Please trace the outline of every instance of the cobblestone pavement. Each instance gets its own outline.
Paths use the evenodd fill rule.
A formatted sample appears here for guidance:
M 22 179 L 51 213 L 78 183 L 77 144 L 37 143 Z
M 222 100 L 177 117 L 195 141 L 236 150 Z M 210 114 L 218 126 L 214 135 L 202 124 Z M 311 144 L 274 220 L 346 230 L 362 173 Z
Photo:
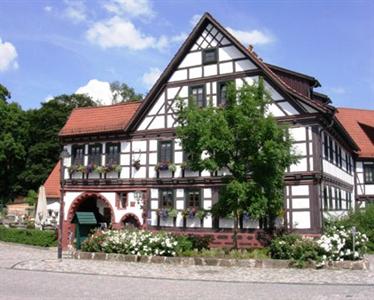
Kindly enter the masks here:
M 0 243 L 0 268 L 20 270 L 45 271 L 49 272 L 79 274 L 91 274 L 137 278 L 184 280 L 236 282 L 261 283 L 278 283 L 282 284 L 287 283 L 303 284 L 346 285 L 368 285 L 374 287 L 374 271 L 370 270 L 366 271 L 336 270 L 318 270 L 278 269 L 250 269 L 238 267 L 183 266 L 177 265 L 153 264 L 100 261 L 66 259 L 62 260 L 55 259 L 56 255 L 56 250 L 43 250 L 35 248 L 4 243 Z M 373 257 L 370 257 L 373 269 Z

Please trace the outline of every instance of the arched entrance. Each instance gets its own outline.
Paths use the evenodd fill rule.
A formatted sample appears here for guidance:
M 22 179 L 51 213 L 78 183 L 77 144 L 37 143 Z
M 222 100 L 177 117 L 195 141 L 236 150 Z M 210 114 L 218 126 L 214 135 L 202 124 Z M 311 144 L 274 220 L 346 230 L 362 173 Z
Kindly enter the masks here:
M 73 219 L 76 212 L 93 212 L 99 224 L 106 224 L 107 227 L 114 223 L 114 213 L 113 209 L 111 205 L 107 199 L 101 195 L 96 193 L 83 193 L 78 197 L 74 200 L 70 207 L 68 215 L 68 220 L 70 224 Z
M 130 229 L 141 228 L 141 224 L 138 218 L 135 214 L 129 213 L 128 212 L 121 220 L 121 222 L 124 228 L 126 229 Z

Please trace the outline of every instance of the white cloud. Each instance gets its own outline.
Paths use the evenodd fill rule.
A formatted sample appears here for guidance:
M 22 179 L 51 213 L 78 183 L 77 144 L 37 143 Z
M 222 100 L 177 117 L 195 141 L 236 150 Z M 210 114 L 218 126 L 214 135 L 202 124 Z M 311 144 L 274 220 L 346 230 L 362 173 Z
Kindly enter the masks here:
M 84 2 L 83 1 L 75 0 L 76 1 L 69 0 L 65 0 L 66 8 L 64 12 L 64 16 L 68 18 L 74 23 L 80 23 L 87 20 L 87 10 Z
M 132 50 L 141 50 L 149 48 L 160 49 L 167 47 L 169 40 L 165 35 L 158 38 L 143 33 L 130 21 L 121 18 L 116 15 L 108 20 L 96 22 L 90 27 L 86 33 L 86 37 L 91 43 L 97 44 L 103 48 L 122 47 Z
M 101 81 L 100 81 L 96 79 L 92 79 L 85 85 L 77 89 L 76 94 L 84 94 L 89 96 L 96 102 L 101 105 L 108 105 L 112 104 L 113 100 L 113 94 L 111 90 L 109 82 Z
M 51 6 L 45 6 L 44 9 L 46 12 L 51 12 L 53 9 L 53 7 Z
M 113 13 L 117 15 L 123 15 L 131 17 L 154 17 L 155 13 L 149 0 L 110 0 L 104 4 L 104 8 L 109 12 Z
M 242 43 L 246 46 L 251 45 L 263 45 L 268 44 L 274 42 L 274 37 L 269 33 L 264 32 L 259 30 L 245 31 L 239 30 L 235 30 L 229 27 L 225 28 L 233 35 Z
M 45 102 L 48 102 L 54 98 L 54 96 L 50 95 L 49 95 L 45 97 L 43 101 L 43 102 L 47 103 Z
M 194 14 L 190 20 L 190 25 L 194 27 L 198 22 L 201 18 L 203 16 L 199 14 L 195 14 L 195 16 Z
M 0 72 L 6 71 L 12 69 L 17 69 L 18 67 L 17 57 L 18 55 L 16 49 L 12 43 L 8 42 L 2 42 L 2 40 L 0 37 Z
M 145 85 L 149 88 L 153 86 L 153 85 L 157 80 L 159 78 L 161 74 L 161 70 L 159 68 L 155 68 L 153 67 L 149 69 L 148 72 L 144 73 L 142 77 L 142 80 Z

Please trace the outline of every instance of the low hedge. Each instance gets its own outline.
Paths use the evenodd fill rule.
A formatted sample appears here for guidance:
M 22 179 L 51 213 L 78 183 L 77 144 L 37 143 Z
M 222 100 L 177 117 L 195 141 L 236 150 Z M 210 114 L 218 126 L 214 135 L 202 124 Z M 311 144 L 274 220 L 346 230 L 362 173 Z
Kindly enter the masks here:
M 46 247 L 52 247 L 57 245 L 57 236 L 55 231 L 45 231 L 34 229 L 28 229 L 8 228 L 4 226 L 0 226 L 0 241 L 18 243 Z

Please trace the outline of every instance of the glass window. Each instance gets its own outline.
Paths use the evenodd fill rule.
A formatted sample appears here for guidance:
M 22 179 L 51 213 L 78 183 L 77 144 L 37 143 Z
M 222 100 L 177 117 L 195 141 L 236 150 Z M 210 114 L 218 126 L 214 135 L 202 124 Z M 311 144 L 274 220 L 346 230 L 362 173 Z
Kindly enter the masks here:
M 342 209 L 342 193 L 340 189 L 339 188 L 338 195 L 339 199 L 338 197 L 339 201 L 338 199 L 339 209 Z
M 102 145 L 100 144 L 96 144 L 92 145 L 89 145 L 89 151 L 88 164 L 101 165 L 102 153 Z
M 160 141 L 159 144 L 158 161 L 161 162 L 173 162 L 173 152 L 172 141 Z
M 332 189 L 329 185 L 328 189 L 329 193 L 329 207 L 330 209 L 333 208 L 333 196 Z
M 120 164 L 120 143 L 107 143 L 106 146 L 106 164 L 116 164 L 116 165 Z
M 329 137 L 329 151 L 330 159 L 329 157 L 330 162 L 333 162 L 334 160 L 334 154 L 333 141 L 331 137 Z
M 127 207 L 127 193 L 125 192 L 120 192 L 119 195 L 120 203 L 120 207 L 124 209 L 125 208 Z
M 161 190 L 160 193 L 160 208 L 164 208 L 166 209 L 173 208 L 174 204 L 174 195 L 173 190 Z
M 225 81 L 227 82 L 222 82 L 218 83 L 217 92 L 217 106 L 225 106 L 227 102 L 227 95 L 228 87 L 231 81 Z
M 338 165 L 339 163 L 339 151 L 337 143 L 335 141 L 334 145 L 335 151 L 335 164 Z
M 205 95 L 204 86 L 195 86 L 190 88 L 190 99 L 191 99 L 195 102 L 198 107 L 202 107 L 206 106 L 205 99 Z
M 218 53 L 217 48 L 209 48 L 211 49 L 206 49 L 202 51 L 203 58 L 202 60 L 204 65 L 206 64 L 210 64 L 217 63 L 218 59 Z
M 370 183 L 370 184 L 374 183 L 374 163 L 368 164 L 369 163 L 364 163 L 364 181 L 366 184 Z
M 186 192 L 185 190 L 186 196 L 186 206 L 189 208 L 199 208 L 201 204 L 200 198 L 201 200 L 201 195 L 200 190 L 187 190 Z
M 328 159 L 329 155 L 329 150 L 328 137 L 325 133 L 324 135 L 324 155 L 325 159 Z
M 76 165 L 80 164 L 83 165 L 84 163 L 84 145 L 73 145 L 72 150 L 72 164 Z
M 328 202 L 327 187 L 325 186 L 324 185 L 323 192 L 324 207 L 325 211 L 328 207 Z

